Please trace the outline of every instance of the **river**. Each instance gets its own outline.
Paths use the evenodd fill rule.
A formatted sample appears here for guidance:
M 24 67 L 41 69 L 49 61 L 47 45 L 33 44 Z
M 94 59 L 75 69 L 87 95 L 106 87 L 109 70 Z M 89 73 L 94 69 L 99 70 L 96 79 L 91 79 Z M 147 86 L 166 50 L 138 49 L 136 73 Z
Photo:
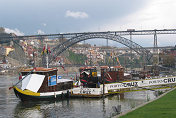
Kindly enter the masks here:
M 116 113 L 113 108 L 116 106 L 121 105 L 121 112 L 127 111 L 128 110 L 155 98 L 154 92 L 152 91 L 146 91 L 130 92 L 118 95 L 109 96 L 104 98 L 93 98 L 95 99 L 86 98 L 72 99 L 53 102 L 26 102 L 22 103 L 15 95 L 13 91 L 14 90 L 9 90 L 9 87 L 14 83 L 18 81 L 18 78 L 14 76 L 2 76 L 1 74 L 0 79 L 0 118 L 14 118 L 12 117 L 19 118 L 105 118 L 110 117 L 115 115 Z

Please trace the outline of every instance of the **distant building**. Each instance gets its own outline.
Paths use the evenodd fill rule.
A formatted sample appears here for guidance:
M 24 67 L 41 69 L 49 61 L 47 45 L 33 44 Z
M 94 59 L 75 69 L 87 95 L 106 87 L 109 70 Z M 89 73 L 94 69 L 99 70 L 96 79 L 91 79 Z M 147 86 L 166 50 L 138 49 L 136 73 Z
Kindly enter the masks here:
M 172 54 L 175 58 L 176 57 L 176 44 L 174 48 L 170 50 L 171 56 Z
M 0 47 L 0 55 L 5 55 L 6 53 L 6 49 L 4 47 Z
M 7 57 L 10 52 L 16 50 L 12 47 L 6 46 L 4 46 L 5 52 L 5 57 L 6 55 Z
M 170 49 L 165 49 L 160 55 L 160 64 L 165 65 L 163 66 L 174 67 L 176 68 L 176 45 L 174 48 Z
M 175 69 L 176 67 L 176 44 L 175 46 L 172 50 L 171 48 L 171 55 L 173 55 L 175 59 Z

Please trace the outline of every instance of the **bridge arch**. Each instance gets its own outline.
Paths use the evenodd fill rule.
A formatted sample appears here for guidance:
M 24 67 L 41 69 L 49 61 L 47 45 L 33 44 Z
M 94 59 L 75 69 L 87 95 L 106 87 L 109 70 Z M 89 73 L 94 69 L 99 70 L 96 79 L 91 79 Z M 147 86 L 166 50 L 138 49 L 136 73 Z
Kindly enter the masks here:
M 51 63 L 53 61 L 55 57 L 57 57 L 59 55 L 68 48 L 77 43 L 82 41 L 90 39 L 101 38 L 115 41 L 124 45 L 128 47 L 139 54 L 140 55 L 144 57 L 147 61 L 151 61 L 150 60 L 152 56 L 152 54 L 147 50 L 138 44 L 128 39 L 115 34 L 107 33 L 98 33 L 94 32 L 96 33 L 89 33 L 81 34 L 77 35 L 62 43 L 58 45 L 52 49 L 52 52 L 56 52 L 54 53 L 54 57 L 53 56 L 50 60 Z

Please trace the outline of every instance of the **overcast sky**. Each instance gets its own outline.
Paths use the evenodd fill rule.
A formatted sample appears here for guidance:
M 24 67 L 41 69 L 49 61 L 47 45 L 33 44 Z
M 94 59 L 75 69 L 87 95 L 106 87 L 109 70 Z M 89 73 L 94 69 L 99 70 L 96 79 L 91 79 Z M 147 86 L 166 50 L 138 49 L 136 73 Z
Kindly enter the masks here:
M 7 32 L 14 32 L 18 35 L 26 35 L 43 34 L 73 32 L 108 31 L 115 30 L 115 31 L 131 29 L 141 30 L 142 29 L 167 29 L 176 28 L 176 0 L 0 0 L 0 27 L 5 27 Z M 161 36 L 158 44 L 161 46 L 170 45 L 175 45 L 176 41 L 176 37 L 171 36 L 171 40 L 168 41 L 166 36 Z M 134 41 L 144 46 L 153 46 L 153 40 L 147 40 L 147 37 L 133 37 Z M 154 37 L 148 37 L 152 39 Z

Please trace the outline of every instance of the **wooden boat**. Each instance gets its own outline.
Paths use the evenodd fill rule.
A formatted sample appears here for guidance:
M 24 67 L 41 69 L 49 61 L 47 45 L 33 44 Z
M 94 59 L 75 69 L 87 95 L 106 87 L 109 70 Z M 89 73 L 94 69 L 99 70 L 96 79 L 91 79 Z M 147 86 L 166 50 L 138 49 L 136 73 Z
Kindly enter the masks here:
M 98 76 L 97 73 L 96 67 L 81 67 L 80 70 L 80 81 L 83 85 L 79 87 L 73 89 L 71 93 L 71 96 L 76 97 L 100 97 L 112 94 L 120 93 L 125 92 L 143 90 L 147 90 L 160 89 L 170 87 L 175 87 L 176 85 L 176 76 L 172 76 L 159 77 L 147 78 L 135 80 L 129 79 L 127 79 L 131 77 L 125 77 L 124 69 L 120 66 L 116 66 L 110 67 L 106 66 L 102 66 L 101 68 L 100 66 L 101 72 L 100 76 Z
M 55 68 L 41 68 L 37 67 L 39 68 L 30 69 L 26 69 L 20 72 L 22 73 L 23 79 L 19 81 L 23 83 L 22 84 L 21 89 L 19 88 L 15 85 L 13 87 L 15 95 L 22 101 L 33 101 L 38 100 L 36 101 L 47 100 L 55 100 L 68 98 L 70 94 L 70 89 L 73 88 L 73 81 L 70 79 L 59 79 L 57 75 L 57 69 Z
M 103 84 L 118 82 L 123 81 L 125 80 L 124 73 L 124 68 L 121 66 L 110 66 L 112 67 L 106 66 L 101 66 L 100 68 L 101 72 L 99 76 L 98 76 L 97 72 L 97 68 L 93 66 L 91 67 L 82 67 L 79 69 L 80 73 L 80 80 L 83 84 L 83 86 L 91 88 L 94 88 L 100 85 L 97 84 L 101 84 L 105 83 Z
M 120 66 L 115 66 L 111 67 L 107 66 L 102 66 L 100 67 L 101 71 L 101 73 L 99 77 L 97 73 L 97 68 L 93 66 L 91 67 L 82 67 L 79 69 L 80 73 L 80 81 L 82 84 L 82 86 L 75 88 L 72 90 L 71 95 L 73 97 L 101 97 L 107 95 L 108 95 L 108 90 L 106 86 L 105 85 L 109 83 L 119 82 L 124 80 L 124 68 Z

